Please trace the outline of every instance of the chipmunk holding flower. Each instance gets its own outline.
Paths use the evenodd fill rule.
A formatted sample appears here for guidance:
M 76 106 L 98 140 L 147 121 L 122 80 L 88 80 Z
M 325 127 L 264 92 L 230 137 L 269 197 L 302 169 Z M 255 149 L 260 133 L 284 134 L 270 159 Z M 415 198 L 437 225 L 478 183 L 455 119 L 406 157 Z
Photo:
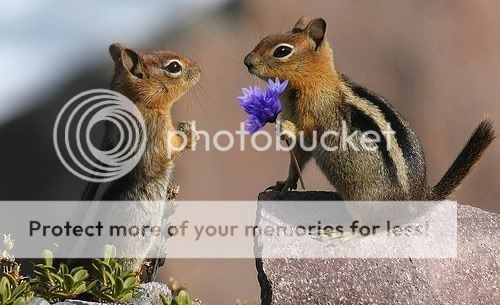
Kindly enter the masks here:
M 329 134 L 324 137 L 324 145 L 317 145 L 313 151 L 307 151 L 297 145 L 292 149 L 300 167 L 291 162 L 287 179 L 276 184 L 273 189 L 279 191 L 295 190 L 301 169 L 313 158 L 331 183 L 346 200 L 445 200 L 468 174 L 495 138 L 492 122 L 485 120 L 480 123 L 454 162 L 436 186 L 428 187 L 426 179 L 426 164 L 422 147 L 416 135 L 402 115 L 382 97 L 355 83 L 336 70 L 332 48 L 326 38 L 327 23 L 321 18 L 312 19 L 302 16 L 290 31 L 265 37 L 245 58 L 244 62 L 250 73 L 264 80 L 277 78 L 288 81 L 288 87 L 281 97 L 283 107 L 280 126 L 282 138 L 289 141 L 297 139 L 299 135 L 303 136 L 308 147 L 316 139 L 318 144 L 321 136 L 330 131 L 340 132 L 346 125 L 350 134 L 359 131 L 353 138 L 353 143 L 361 143 L 363 133 L 370 131 L 377 133 L 380 137 L 377 150 L 357 150 L 341 145 L 339 137 Z M 394 132 L 390 134 L 382 133 L 389 126 Z

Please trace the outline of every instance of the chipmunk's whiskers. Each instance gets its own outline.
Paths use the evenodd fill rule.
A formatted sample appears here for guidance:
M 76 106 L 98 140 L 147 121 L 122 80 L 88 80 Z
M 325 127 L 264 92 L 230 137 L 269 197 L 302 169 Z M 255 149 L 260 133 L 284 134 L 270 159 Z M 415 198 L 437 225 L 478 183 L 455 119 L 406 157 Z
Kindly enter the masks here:
M 206 113 L 207 112 L 205 106 L 204 108 L 204 103 L 201 99 L 205 99 L 205 101 L 209 97 L 206 91 L 202 86 L 202 84 L 198 82 L 198 83 L 195 84 L 195 88 L 192 89 L 193 93 L 196 97 L 196 100 L 198 104 L 204 113 Z

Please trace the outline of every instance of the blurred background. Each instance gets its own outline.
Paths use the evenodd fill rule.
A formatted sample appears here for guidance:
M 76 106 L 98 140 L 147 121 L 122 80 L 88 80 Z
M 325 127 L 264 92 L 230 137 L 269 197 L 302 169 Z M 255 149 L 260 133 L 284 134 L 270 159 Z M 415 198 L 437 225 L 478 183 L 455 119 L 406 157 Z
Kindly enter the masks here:
M 401 2 L 378 0 L 368 2 L 326 1 L 205 0 L 167 1 L 96 0 L 80 2 L 5 0 L 0 11 L 0 64 L 3 72 L 0 76 L 0 200 L 77 200 L 85 184 L 62 167 L 53 148 L 52 128 L 59 110 L 72 96 L 89 89 L 109 87 L 113 67 L 107 49 L 112 42 L 121 42 L 137 49 L 168 48 L 196 60 L 203 68 L 201 87 L 186 95 L 174 108 L 176 120 L 196 120 L 198 128 L 213 133 L 221 129 L 236 130 L 245 118 L 236 101 L 242 87 L 259 82 L 249 77 L 241 61 L 260 39 L 271 33 L 289 30 L 301 15 L 321 16 L 328 22 L 328 38 L 334 48 L 338 70 L 386 97 L 407 117 L 423 144 L 427 158 L 429 183 L 434 185 L 444 173 L 485 113 L 494 116 L 500 109 L 500 100 L 495 92 L 500 82 L 500 3 L 492 1 L 407 1 Z M 255 200 L 259 191 L 287 176 L 288 154 L 274 151 L 262 152 L 235 149 L 227 152 L 195 152 L 186 154 L 176 164 L 176 183 L 182 186 L 179 200 Z M 259 292 L 253 260 L 170 260 L 161 272 L 161 281 L 172 276 L 187 286 L 192 295 L 199 297 L 207 304 L 236 304 L 236 299 L 252 301 L 258 300 Z M 474 172 L 468 177 L 453 197 L 460 202 L 500 213 L 498 175 L 500 164 L 500 146 L 495 142 Z M 304 177 L 309 190 L 332 190 L 315 165 L 309 164 Z

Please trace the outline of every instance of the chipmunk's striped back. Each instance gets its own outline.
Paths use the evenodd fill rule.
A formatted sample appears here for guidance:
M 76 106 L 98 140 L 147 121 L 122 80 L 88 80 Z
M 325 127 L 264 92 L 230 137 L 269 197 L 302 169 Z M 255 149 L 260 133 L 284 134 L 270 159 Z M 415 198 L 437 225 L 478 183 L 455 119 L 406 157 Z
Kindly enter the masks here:
M 395 164 L 397 177 L 404 191 L 408 193 L 410 199 L 422 200 L 422 193 L 426 187 L 426 169 L 424 152 L 417 136 L 410 127 L 409 123 L 405 119 L 395 108 L 382 97 L 359 85 L 344 76 L 344 80 L 352 92 L 360 101 L 361 108 L 372 114 L 372 117 L 377 119 L 379 126 L 386 129 L 388 125 L 394 132 L 390 139 L 384 140 L 393 143 L 390 145 L 388 154 L 391 159 L 391 162 Z M 384 142 L 380 144 L 379 149 L 385 150 Z

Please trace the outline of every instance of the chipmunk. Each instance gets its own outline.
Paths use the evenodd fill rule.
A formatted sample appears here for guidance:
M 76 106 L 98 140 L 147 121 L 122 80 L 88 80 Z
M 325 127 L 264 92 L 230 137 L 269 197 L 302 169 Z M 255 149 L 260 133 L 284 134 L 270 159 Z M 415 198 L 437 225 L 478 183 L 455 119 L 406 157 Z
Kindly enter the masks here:
M 323 136 L 324 142 L 327 146 L 317 145 L 313 151 L 307 151 L 296 145 L 293 149 L 301 169 L 310 159 L 314 158 L 324 174 L 345 200 L 444 200 L 458 186 L 495 138 L 492 122 L 485 120 L 480 123 L 457 158 L 436 186 L 428 187 L 426 180 L 426 166 L 423 149 L 416 135 L 402 115 L 382 97 L 359 85 L 337 71 L 332 50 L 326 38 L 326 21 L 320 18 L 313 19 L 301 17 L 291 31 L 266 37 L 245 57 L 244 62 L 249 72 L 264 80 L 275 78 L 289 81 L 288 87 L 281 97 L 283 107 L 280 126 L 282 139 L 290 141 L 302 134 L 307 145 Z M 340 146 L 340 137 L 327 133 L 331 131 L 341 132 L 344 126 L 351 132 L 365 133 L 371 131 L 377 133 L 380 137 L 378 148 L 374 151 L 355 149 L 348 145 Z M 291 162 L 287 180 L 277 182 L 273 189 L 281 192 L 296 189 L 299 172 Z M 352 142 L 359 144 L 364 138 L 358 133 L 352 137 Z M 393 132 L 386 135 L 382 132 L 389 125 Z M 377 140 L 373 134 L 368 139 Z
M 115 42 L 108 48 L 115 65 L 115 70 L 111 85 L 111 89 L 124 95 L 134 102 L 144 118 L 147 135 L 146 149 L 140 161 L 132 171 L 123 177 L 103 186 L 97 183 L 90 183 L 83 196 L 83 200 L 120 200 L 139 201 L 143 200 L 158 201 L 169 199 L 173 199 L 178 191 L 178 186 L 174 186 L 171 182 L 174 165 L 174 160 L 181 152 L 181 145 L 186 149 L 192 147 L 199 138 L 193 124 L 186 121 L 179 122 L 175 130 L 172 120 L 171 111 L 173 104 L 199 80 L 201 72 L 200 68 L 196 63 L 185 57 L 166 50 L 147 52 L 138 52 Z M 118 140 L 113 126 L 108 124 L 104 138 L 104 147 L 111 149 Z M 169 131 L 179 130 L 186 135 L 187 142 L 178 134 L 168 137 Z
M 171 183 L 174 167 L 174 161 L 182 151 L 192 147 L 198 141 L 199 137 L 192 122 L 180 121 L 175 129 L 172 121 L 171 108 L 179 98 L 198 82 L 201 72 L 199 65 L 185 57 L 170 51 L 164 50 L 145 52 L 138 52 L 115 42 L 108 48 L 115 65 L 115 70 L 111 85 L 111 89 L 122 94 L 131 100 L 138 108 L 144 120 L 147 134 L 146 148 L 139 162 L 132 171 L 117 180 L 107 183 L 89 183 L 81 200 L 128 201 L 156 201 L 173 200 L 179 188 Z M 139 247 L 145 252 L 143 257 L 130 260 L 127 266 L 148 282 L 154 277 L 157 269 L 165 260 L 160 258 L 165 254 L 161 244 L 146 243 L 141 245 L 135 244 L 130 247 Z M 126 205 L 118 211 L 112 211 L 108 217 L 127 217 L 136 221 L 166 221 L 166 214 L 170 213 L 166 207 L 164 211 L 150 210 L 144 205 L 137 209 Z M 116 124 L 107 124 L 103 144 L 104 150 L 112 149 L 119 142 Z M 88 260 L 76 260 L 76 263 L 88 263 Z M 185 138 L 178 133 L 169 133 L 177 130 L 184 134 Z M 156 255 L 157 259 L 149 259 L 150 255 Z

